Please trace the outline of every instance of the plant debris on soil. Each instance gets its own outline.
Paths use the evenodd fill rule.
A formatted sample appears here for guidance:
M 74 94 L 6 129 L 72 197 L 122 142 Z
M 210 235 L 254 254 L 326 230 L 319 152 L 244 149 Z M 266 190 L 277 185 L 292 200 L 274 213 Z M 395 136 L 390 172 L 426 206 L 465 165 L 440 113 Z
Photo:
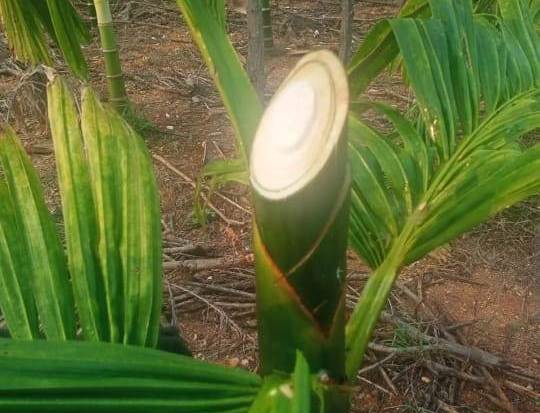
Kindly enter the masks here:
M 517 413 L 538 412 L 540 408 L 540 240 L 535 236 L 540 218 L 540 208 L 536 199 L 507 210 L 493 220 L 403 271 L 372 341 L 356 388 L 351 389 L 354 399 L 353 412 L 510 412 Z M 207 209 L 207 225 L 201 226 L 193 213 L 195 202 L 194 187 L 203 166 L 211 160 L 234 156 L 234 135 L 225 110 L 174 1 L 158 0 L 153 2 L 133 0 L 119 3 L 114 12 L 128 92 L 139 114 L 152 125 L 144 134 L 153 157 L 160 189 L 165 247 L 165 321 L 180 329 L 195 357 L 257 371 L 257 352 L 253 258 L 251 254 L 251 218 L 248 189 L 231 184 L 210 195 L 203 184 L 203 193 L 208 195 L 212 207 Z M 45 77 L 40 69 L 27 69 L 11 59 L 0 36 L 0 117 L 15 126 L 39 171 L 53 216 L 61 218 L 52 149 L 45 114 Z M 338 49 L 340 22 L 340 1 L 315 1 L 277 0 L 273 2 L 275 49 L 266 62 L 267 88 L 265 96 L 267 100 L 301 56 L 316 48 Z M 399 1 L 367 0 L 355 4 L 354 37 L 356 45 L 377 20 L 396 14 Z M 385 75 L 369 88 L 368 96 L 406 109 L 413 99 L 397 75 Z M 351 251 L 349 258 L 348 306 L 353 306 L 370 271 Z M 230 10 L 228 27 L 234 44 L 244 60 L 248 49 L 245 15 Z M 84 49 L 92 70 L 90 84 L 106 97 L 101 54 L 97 40 Z M 384 125 L 376 117 L 369 118 L 376 126 Z

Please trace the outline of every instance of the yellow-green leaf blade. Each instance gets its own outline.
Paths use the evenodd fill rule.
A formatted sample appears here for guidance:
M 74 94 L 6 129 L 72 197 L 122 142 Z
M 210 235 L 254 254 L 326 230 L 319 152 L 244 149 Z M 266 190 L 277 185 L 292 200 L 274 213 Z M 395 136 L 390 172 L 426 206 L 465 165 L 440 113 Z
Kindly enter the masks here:
M 40 318 L 46 337 L 50 339 L 63 340 L 74 338 L 75 334 L 74 305 L 63 250 L 54 223 L 46 206 L 41 188 L 36 172 L 13 131 L 9 129 L 0 138 L 0 157 L 9 192 L 14 204 L 15 218 L 27 246 L 32 282 L 35 299 Z
M 121 263 L 119 247 L 121 238 L 121 195 L 120 164 L 125 161 L 125 152 L 121 151 L 118 137 L 115 135 L 111 120 L 91 89 L 83 90 L 81 122 L 84 142 L 86 147 L 96 215 L 98 238 L 98 244 L 97 248 L 101 272 L 103 276 L 103 281 L 107 311 L 110 342 L 121 342 L 123 338 L 124 314 L 124 291 L 121 268 Z
M 247 412 L 260 387 L 260 379 L 252 373 L 231 369 L 186 357 L 144 348 L 106 343 L 70 342 L 63 343 L 43 341 L 28 342 L 0 339 L 0 368 L 3 373 L 0 377 L 0 410 L 38 413 L 45 412 L 77 412 L 95 410 L 111 413 L 146 412 L 190 413 Z
M 107 309 L 104 298 L 104 287 L 97 255 L 97 246 L 98 238 L 95 211 L 90 180 L 89 167 L 85 156 L 82 135 L 80 129 L 78 115 L 73 97 L 64 81 L 57 77 L 48 87 L 49 120 L 55 151 L 60 193 L 62 201 L 67 250 L 75 301 L 85 339 L 92 341 L 107 341 L 109 337 L 107 318 Z
M 237 147 L 239 154 L 247 159 L 251 151 L 251 146 L 262 112 L 262 107 L 255 90 L 249 79 L 229 38 L 220 26 L 220 22 L 215 18 L 215 14 L 208 12 L 206 1 L 194 0 L 176 0 L 179 6 L 212 77 L 213 77 L 229 115 L 237 136 Z
M 39 337 L 39 323 L 32 290 L 32 282 L 29 276 L 28 253 L 24 240 L 15 219 L 15 214 L 11 197 L 4 181 L 0 177 L 0 308 L 4 317 L 11 336 L 17 339 L 24 339 L 31 340 Z

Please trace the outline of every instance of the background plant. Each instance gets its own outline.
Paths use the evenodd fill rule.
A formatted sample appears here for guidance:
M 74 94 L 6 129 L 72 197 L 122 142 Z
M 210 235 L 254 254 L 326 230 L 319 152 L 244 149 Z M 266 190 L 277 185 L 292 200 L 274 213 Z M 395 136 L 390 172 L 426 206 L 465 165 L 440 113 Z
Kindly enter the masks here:
M 3 311 L 13 336 L 23 338 L 38 338 L 40 334 L 35 321 L 15 329 L 11 325 L 17 322 L 20 312 L 37 315 L 47 339 L 75 339 L 74 303 L 77 307 L 84 338 L 91 341 L 106 341 L 156 346 L 161 304 L 161 249 L 159 211 L 156 188 L 148 155 L 139 137 L 116 115 L 102 106 L 89 88 L 83 94 L 81 129 L 73 99 L 62 81 L 56 80 L 48 88 L 50 123 L 57 156 L 57 166 L 63 207 L 68 260 L 66 264 L 56 229 L 45 205 L 36 174 L 12 130 L 7 129 L 0 143 L 3 172 L 3 211 L 2 228 L 18 230 L 3 235 L 2 252 L 8 264 L 12 260 L 25 260 L 23 265 L 8 265 L 3 274 L 7 289 L 2 291 L 2 301 L 14 308 L 13 312 Z M 119 194 L 116 185 L 119 181 L 126 183 Z
M 52 66 L 53 63 L 47 43 L 48 37 L 55 41 L 74 75 L 85 81 L 88 77 L 88 67 L 81 48 L 90 41 L 90 35 L 88 30 L 70 0 L 21 1 L 13 0 L 1 0 L 0 5 L 0 16 L 10 45 L 13 49 L 17 58 L 24 62 L 34 65 L 41 64 Z M 111 13 L 109 0 L 95 0 L 92 4 L 92 13 L 95 15 L 104 56 L 106 76 L 110 100 L 114 107 L 121 113 L 130 115 L 129 102 L 124 83 L 119 54 Z
M 400 267 L 415 261 L 506 207 L 540 191 L 540 177 L 538 170 L 540 145 L 525 147 L 519 143 L 519 139 L 540 126 L 540 52 L 538 39 L 524 1 L 515 0 L 498 3 L 500 18 L 493 24 L 483 16 L 474 17 L 471 3 L 467 1 L 450 2 L 436 1 L 431 3 L 432 18 L 427 20 L 396 19 L 389 22 L 398 45 L 407 79 L 416 96 L 419 114 L 416 125 L 388 107 L 378 104 L 372 105 L 394 124 L 395 130 L 391 138 L 387 138 L 352 117 L 350 123 L 351 149 L 351 163 L 353 170 L 353 205 L 351 225 L 352 246 L 375 271 L 365 288 L 360 303 L 368 301 L 373 312 L 358 307 L 351 319 L 347 332 L 350 355 L 349 374 L 360 364 L 367 340 L 357 335 L 356 328 L 365 332 L 369 325 L 373 327 Z
M 113 105 L 118 112 L 124 114 L 129 115 L 130 110 L 129 103 L 125 86 L 118 47 L 109 1 L 107 0 L 94 0 L 94 4 L 96 19 L 100 36 L 102 49 L 105 61 L 105 68 L 110 100 Z
M 48 47 L 46 34 L 53 40 L 60 49 L 68 65 L 75 75 L 82 79 L 88 79 L 88 68 L 82 52 L 81 45 L 90 41 L 89 33 L 76 11 L 68 0 L 23 1 L 11 0 L 1 0 L 0 5 L 0 16 L 6 36 L 17 58 L 24 62 L 34 65 L 42 63 L 52 66 L 52 59 Z

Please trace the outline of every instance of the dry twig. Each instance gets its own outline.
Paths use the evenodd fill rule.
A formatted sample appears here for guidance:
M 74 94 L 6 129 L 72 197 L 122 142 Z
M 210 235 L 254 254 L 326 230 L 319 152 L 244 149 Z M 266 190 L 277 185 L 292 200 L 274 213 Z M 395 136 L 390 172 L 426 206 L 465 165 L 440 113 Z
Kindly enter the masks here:
M 152 157 L 161 163 L 171 171 L 182 178 L 186 183 L 195 189 L 197 184 L 187 175 L 174 166 L 164 158 L 157 154 L 153 154 Z M 245 225 L 245 222 L 242 222 L 228 218 L 208 199 L 206 195 L 201 193 L 200 195 L 205 202 L 208 207 L 212 209 L 221 219 L 229 225 Z M 238 207 L 238 204 L 223 195 L 220 195 L 216 192 L 220 197 L 236 207 Z

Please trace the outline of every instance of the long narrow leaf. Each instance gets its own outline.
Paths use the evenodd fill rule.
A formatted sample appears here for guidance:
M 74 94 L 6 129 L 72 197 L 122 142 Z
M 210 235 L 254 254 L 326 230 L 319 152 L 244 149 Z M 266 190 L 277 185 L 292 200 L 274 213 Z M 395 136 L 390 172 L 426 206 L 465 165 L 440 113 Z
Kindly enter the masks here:
M 29 255 L 23 258 L 28 260 L 34 295 L 41 322 L 47 338 L 61 340 L 75 338 L 74 305 L 63 250 L 52 218 L 45 204 L 41 187 L 38 180 L 36 172 L 13 131 L 9 129 L 0 138 L 0 157 L 10 196 L 13 202 L 14 220 L 24 240 Z
M 25 241 L 15 219 L 15 213 L 11 196 L 4 181 L 0 178 L 0 308 L 3 314 L 12 337 L 19 339 L 33 339 L 39 337 L 39 324 L 32 289 L 32 281 L 30 275 L 29 263 L 27 259 L 28 253 Z
M 84 139 L 87 147 L 88 159 L 97 219 L 98 243 L 97 247 L 100 266 L 104 279 L 104 291 L 111 342 L 153 346 L 157 345 L 162 296 L 161 232 L 158 193 L 150 159 L 142 140 L 119 115 L 103 107 L 91 90 L 87 89 L 83 94 L 82 126 Z
M 538 35 L 535 31 L 533 23 L 534 10 L 530 10 L 528 5 L 526 5 L 526 0 L 509 0 L 499 2 L 499 8 L 504 21 L 511 29 L 514 34 L 518 39 L 524 53 L 529 61 L 535 80 L 536 86 L 540 86 L 540 47 Z
M 188 413 L 247 412 L 260 387 L 260 378 L 247 372 L 213 365 L 186 357 L 142 348 L 113 344 L 74 342 L 61 343 L 41 341 L 25 342 L 1 339 L 0 344 L 0 411 L 36 413 L 45 412 L 79 412 L 83 411 L 116 412 L 153 412 Z
M 213 13 L 208 13 L 206 1 L 194 0 L 176 0 L 179 6 L 212 77 L 213 77 L 229 115 L 237 136 L 237 147 L 239 155 L 247 159 L 251 151 L 251 146 L 262 112 L 262 107 L 254 88 L 249 79 L 228 36 L 220 27 L 219 21 L 215 18 Z
M 210 10 L 219 24 L 220 28 L 225 31 L 226 29 L 226 9 L 225 0 L 201 0 L 206 3 L 206 7 Z
M 517 17 L 526 5 L 520 0 L 505 3 L 506 10 L 499 21 L 480 17 L 474 18 L 472 0 L 439 0 L 430 2 L 435 19 L 422 20 L 398 19 L 390 23 L 402 56 L 407 75 L 420 106 L 417 132 L 412 127 L 412 123 L 384 108 L 377 108 L 396 126 L 392 134 L 381 136 L 358 120 L 350 126 L 353 185 L 351 221 L 351 244 L 375 270 L 367 284 L 347 326 L 347 374 L 352 380 L 361 362 L 369 339 L 401 267 L 419 259 L 435 248 L 446 243 L 507 207 L 540 192 L 540 146 L 521 149 L 518 141 L 528 133 L 540 127 L 540 90 L 534 81 L 535 65 L 527 56 L 532 54 L 529 38 L 537 38 L 530 20 Z M 400 189 L 388 165 L 392 157 L 397 167 L 400 163 L 410 185 L 397 194 Z M 395 200 L 407 196 L 406 189 L 412 189 L 412 210 L 396 207 Z M 378 143 L 379 149 L 374 150 L 374 135 L 387 143 Z M 417 176 L 421 177 L 421 185 L 416 184 Z M 488 2 L 483 2 L 482 7 L 489 7 Z M 387 225 L 394 222 L 395 230 Z
M 397 56 L 399 52 L 393 33 L 390 27 L 389 21 L 383 20 L 375 25 L 370 31 L 353 57 L 348 69 L 350 81 L 351 95 L 355 97 L 364 92 L 370 82 L 376 78 Z M 400 12 L 400 17 L 412 17 L 424 14 L 429 11 L 428 0 L 408 0 L 403 6 Z
M 73 286 L 74 296 L 85 340 L 109 341 L 109 333 L 103 281 L 97 253 L 98 236 L 95 211 L 89 172 L 75 102 L 64 81 L 58 78 L 48 86 L 49 119 L 55 150 L 59 185 L 62 202 L 69 265 Z
M 351 94 L 354 98 L 364 92 L 370 83 L 388 67 L 399 56 L 399 51 L 394 34 L 389 24 L 390 20 L 384 20 L 375 24 L 368 33 L 357 51 L 354 55 L 348 68 L 351 88 Z M 411 17 L 421 17 L 426 18 L 430 16 L 431 12 L 431 1 L 427 0 L 407 0 L 403 5 L 397 16 L 402 18 Z M 497 0 L 474 0 L 476 13 L 488 12 L 492 9 Z M 540 17 L 540 12 L 536 18 Z
M 125 161 L 121 166 L 123 192 L 122 197 L 122 234 L 120 247 L 124 289 L 124 312 L 125 316 L 124 333 L 124 343 L 141 345 L 156 346 L 158 338 L 162 298 L 162 260 L 160 212 L 157 186 L 153 174 L 152 164 L 141 137 L 136 134 L 121 117 L 117 116 L 113 121 L 115 134 L 121 140 L 122 150 L 126 152 Z
M 119 140 L 115 134 L 111 120 L 107 115 L 104 109 L 90 89 L 83 91 L 81 120 L 83 137 L 88 157 L 89 169 L 96 215 L 98 239 L 98 253 L 100 268 L 103 275 L 106 307 L 108 317 L 109 339 L 113 342 L 122 342 L 124 334 L 124 289 L 122 277 L 119 245 L 121 241 L 121 195 L 120 164 L 125 161 L 125 151 L 121 151 Z
M 33 64 L 43 63 L 48 64 L 52 62 L 47 48 L 46 41 L 39 18 L 30 2 L 26 1 L 12 0 L 0 0 L 0 15 L 2 19 L 3 27 L 11 47 L 14 50 L 16 57 L 25 62 L 29 62 Z
M 311 411 L 311 381 L 309 365 L 303 355 L 299 352 L 297 352 L 297 358 L 293 375 L 293 384 L 294 396 L 293 396 L 291 413 L 302 413 Z
M 76 11 L 68 0 L 47 0 L 47 4 L 54 31 L 56 41 L 66 61 L 75 75 L 82 79 L 88 78 L 88 67 L 81 49 L 81 43 L 86 43 L 89 39 L 87 32 L 81 20 Z
M 73 6 L 69 0 L 28 0 L 24 1 L 14 0 L 0 0 L 0 16 L 9 42 L 19 59 L 34 65 L 41 63 L 51 65 L 52 63 L 45 34 L 47 32 L 59 47 L 67 63 L 75 75 L 82 79 L 86 79 L 88 74 L 87 65 L 80 46 L 89 41 L 89 34 Z

